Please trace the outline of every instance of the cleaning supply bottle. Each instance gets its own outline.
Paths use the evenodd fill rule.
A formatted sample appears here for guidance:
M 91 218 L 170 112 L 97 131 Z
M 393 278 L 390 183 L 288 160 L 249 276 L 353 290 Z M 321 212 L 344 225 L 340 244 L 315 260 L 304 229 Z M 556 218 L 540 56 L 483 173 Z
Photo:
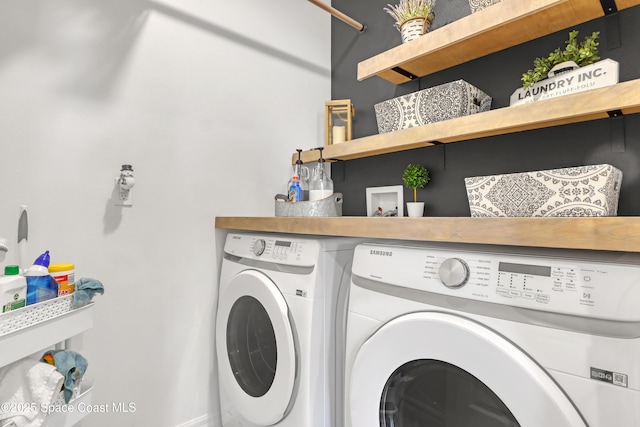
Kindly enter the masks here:
M 50 262 L 50 258 L 49 251 L 44 251 L 34 262 L 32 266 L 28 268 L 25 274 L 27 283 L 27 305 L 38 303 L 58 296 L 58 283 L 50 275 L 48 269 Z
M 301 160 L 301 155 L 302 149 L 295 149 L 298 153 L 298 158 L 294 166 L 294 172 L 292 176 L 287 185 L 287 192 L 291 195 L 291 189 L 294 181 L 294 177 L 298 176 L 298 184 L 300 188 L 300 196 L 299 200 L 291 200 L 291 197 L 289 197 L 289 201 L 305 201 L 309 200 L 309 189 L 308 187 L 309 171 L 307 167 L 303 166 L 303 162 Z
M 333 194 L 333 182 L 324 166 L 326 162 L 322 155 L 323 146 L 316 149 L 320 151 L 320 157 L 316 166 L 314 169 L 313 177 L 310 184 L 309 199 L 311 201 L 327 198 Z
M 17 265 L 6 265 L 4 271 L 4 276 L 0 277 L 0 313 L 2 313 L 24 307 L 26 304 L 27 282 L 25 277 L 19 274 L 21 268 Z
M 302 189 L 298 175 L 294 175 L 291 180 L 288 192 L 289 202 L 297 202 L 302 201 Z

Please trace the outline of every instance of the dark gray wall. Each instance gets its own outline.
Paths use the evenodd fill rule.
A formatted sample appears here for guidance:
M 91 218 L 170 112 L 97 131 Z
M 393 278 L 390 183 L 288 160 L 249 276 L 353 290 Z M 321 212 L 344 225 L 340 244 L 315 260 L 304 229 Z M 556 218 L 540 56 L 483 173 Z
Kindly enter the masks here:
M 402 185 L 402 172 L 407 163 L 419 163 L 429 169 L 432 179 L 424 189 L 418 190 L 418 198 L 426 202 L 425 216 L 469 216 L 464 181 L 465 177 L 605 163 L 609 163 L 622 170 L 623 177 L 618 215 L 640 215 L 640 158 L 640 114 L 624 116 L 625 138 L 625 152 L 611 152 L 611 120 L 607 119 L 466 141 L 349 161 L 334 163 L 331 170 L 336 190 L 344 194 L 343 215 L 366 215 L 366 187 Z M 619 12 L 621 47 L 608 50 L 604 18 L 594 20 L 401 85 L 396 85 L 376 77 L 357 82 L 357 63 L 400 44 L 400 34 L 393 26 L 393 20 L 383 10 L 389 0 L 333 0 L 332 6 L 368 26 L 363 35 L 336 19 L 332 19 L 332 99 L 351 99 L 355 105 L 354 138 L 377 134 L 377 127 L 373 105 L 379 102 L 418 90 L 461 79 L 478 87 L 493 97 L 492 109 L 508 107 L 510 95 L 521 85 L 520 76 L 531 67 L 535 57 L 545 56 L 557 47 L 563 47 L 571 29 L 578 29 L 580 39 L 594 31 L 600 31 L 600 57 L 614 59 L 620 63 L 620 82 L 640 78 L 640 5 Z M 438 0 L 434 29 L 470 13 L 468 2 L 461 0 Z M 404 201 L 412 199 L 412 190 L 404 189 Z

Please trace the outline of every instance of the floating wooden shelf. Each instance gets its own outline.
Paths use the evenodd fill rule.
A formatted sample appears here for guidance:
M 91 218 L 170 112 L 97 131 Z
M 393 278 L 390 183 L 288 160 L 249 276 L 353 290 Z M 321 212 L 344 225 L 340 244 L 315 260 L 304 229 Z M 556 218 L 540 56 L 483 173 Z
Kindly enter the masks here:
M 556 248 L 634 252 L 640 252 L 640 217 L 618 217 L 574 218 L 559 217 L 549 218 L 485 218 L 451 217 L 395 218 L 362 217 L 314 218 L 284 217 L 216 217 L 214 226 L 219 229 L 335 236 L 446 242 Z
M 467 116 L 388 133 L 369 136 L 325 147 L 323 154 L 325 159 L 348 160 L 401 151 L 434 145 L 434 141 L 441 143 L 446 143 L 511 133 L 528 130 L 593 120 L 609 117 L 609 111 L 621 110 L 623 114 L 632 114 L 640 112 L 640 79 L 607 87 L 511 107 L 507 107 Z M 302 152 L 301 158 L 305 163 L 317 161 L 319 152 L 312 150 Z M 297 159 L 297 152 L 292 158 L 292 165 Z
M 601 0 L 503 0 L 502 2 L 443 26 L 415 40 L 400 45 L 359 63 L 357 73 L 358 81 L 374 76 L 378 76 L 398 85 L 412 79 L 405 74 L 421 77 L 541 37 L 605 15 Z M 620 10 L 640 4 L 640 0 L 616 0 L 617 8 Z

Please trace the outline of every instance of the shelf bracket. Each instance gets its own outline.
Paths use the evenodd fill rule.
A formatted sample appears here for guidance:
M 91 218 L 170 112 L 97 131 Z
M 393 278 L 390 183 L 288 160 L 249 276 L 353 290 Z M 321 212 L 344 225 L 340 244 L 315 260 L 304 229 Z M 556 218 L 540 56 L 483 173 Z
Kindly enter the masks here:
M 395 67 L 391 70 L 399 74 L 412 80 L 418 79 L 419 77 L 399 67 Z
M 600 0 L 605 16 L 605 29 L 607 37 L 607 48 L 612 49 L 619 48 L 621 44 L 620 26 L 618 10 L 615 0 Z
M 626 148 L 625 143 L 625 130 L 624 115 L 621 110 L 614 110 L 608 112 L 610 119 L 611 141 L 611 152 L 616 153 L 620 153 L 625 152 Z

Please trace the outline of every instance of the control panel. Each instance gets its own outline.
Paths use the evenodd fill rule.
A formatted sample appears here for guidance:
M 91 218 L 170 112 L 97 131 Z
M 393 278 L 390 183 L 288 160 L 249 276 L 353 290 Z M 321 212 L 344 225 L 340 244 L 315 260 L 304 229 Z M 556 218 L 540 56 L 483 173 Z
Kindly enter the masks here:
M 318 242 L 308 240 L 289 238 L 236 234 L 228 234 L 225 246 L 225 252 L 231 255 L 243 258 L 247 258 L 267 262 L 299 266 L 313 266 L 317 261 L 319 250 Z
M 640 263 L 596 259 L 583 252 L 572 257 L 560 258 L 522 253 L 480 252 L 437 248 L 364 244 L 357 247 L 354 258 L 353 274 L 368 279 L 392 285 L 451 296 L 558 313 L 569 314 L 615 320 L 640 321 L 640 312 L 637 308 L 637 303 L 640 299 Z

